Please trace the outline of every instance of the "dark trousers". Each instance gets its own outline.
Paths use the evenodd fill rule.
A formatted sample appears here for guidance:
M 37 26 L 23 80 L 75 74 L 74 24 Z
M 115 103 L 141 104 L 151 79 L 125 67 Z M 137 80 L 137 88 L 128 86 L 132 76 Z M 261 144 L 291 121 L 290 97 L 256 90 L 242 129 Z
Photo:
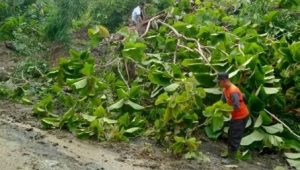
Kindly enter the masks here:
M 230 152 L 236 152 L 238 149 L 240 145 L 241 140 L 243 136 L 244 131 L 249 117 L 248 115 L 247 117 L 242 119 L 236 120 L 231 120 L 230 122 L 228 136 L 229 134 L 228 143 L 229 147 L 228 148 Z

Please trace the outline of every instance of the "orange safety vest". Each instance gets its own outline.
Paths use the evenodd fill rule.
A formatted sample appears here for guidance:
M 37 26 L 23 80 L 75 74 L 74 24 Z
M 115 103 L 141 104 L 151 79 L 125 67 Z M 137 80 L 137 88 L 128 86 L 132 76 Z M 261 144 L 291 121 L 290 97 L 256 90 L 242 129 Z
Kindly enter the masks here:
M 232 84 L 231 85 L 229 88 L 224 88 L 223 90 L 227 103 L 227 104 L 232 105 L 233 103 L 231 97 L 231 96 L 233 93 L 237 93 L 239 98 L 240 108 L 235 110 L 231 112 L 232 115 L 232 119 L 235 120 L 242 119 L 248 116 L 249 114 L 248 108 L 247 107 L 243 99 L 243 95 L 240 90 L 239 88 Z

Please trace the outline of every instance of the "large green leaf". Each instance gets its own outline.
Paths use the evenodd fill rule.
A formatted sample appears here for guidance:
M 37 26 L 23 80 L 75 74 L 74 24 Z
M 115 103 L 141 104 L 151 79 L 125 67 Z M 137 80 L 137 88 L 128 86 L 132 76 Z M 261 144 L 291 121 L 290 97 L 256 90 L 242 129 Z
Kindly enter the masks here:
M 284 142 L 282 138 L 278 136 L 274 135 L 267 135 L 266 133 L 264 140 L 264 145 L 271 148 L 274 146 L 276 147 L 280 147 L 282 146 Z
M 271 134 L 281 133 L 284 129 L 283 130 L 283 125 L 278 123 L 277 124 L 270 126 L 262 126 L 266 131 L 267 132 Z
M 164 90 L 168 92 L 172 92 L 176 90 L 180 85 L 179 83 L 174 83 L 164 88 Z
M 116 120 L 111 119 L 104 117 L 99 120 L 101 120 L 106 123 L 110 124 L 114 124 L 119 122 Z
M 41 120 L 42 122 L 46 127 L 50 125 L 51 126 L 55 127 L 59 127 L 60 123 L 60 120 L 58 118 L 54 118 L 50 117 L 52 118 L 48 117 L 50 118 L 44 118 Z
M 222 90 L 221 92 L 220 88 L 204 88 L 204 90 L 206 93 L 218 95 L 222 94 Z
M 74 89 L 81 89 L 85 87 L 86 87 L 87 83 L 87 78 L 84 78 L 74 83 L 73 82 L 73 86 L 76 88 Z
M 145 48 L 146 50 L 146 45 L 142 43 L 138 43 L 128 42 L 124 45 L 124 48 L 122 52 L 124 56 L 134 59 L 136 61 L 141 62 L 145 54 L 144 53 Z
M 224 124 L 224 118 L 222 117 L 213 117 L 212 120 L 212 128 L 213 132 L 217 132 L 217 131 L 221 130 Z
M 139 127 L 133 127 L 128 129 L 127 128 L 124 132 L 124 133 L 128 133 L 131 134 L 136 132 L 142 129 Z
M 214 132 L 210 126 L 206 126 L 204 129 L 206 134 L 210 139 L 214 139 L 215 140 L 216 139 L 220 136 L 222 132 Z
M 133 109 L 138 110 L 143 110 L 145 107 L 142 106 L 129 100 L 128 100 L 124 102 L 126 103 L 124 104 L 126 104 L 132 107 Z
M 170 84 L 170 81 L 172 77 L 168 73 L 156 70 L 152 70 L 154 71 L 150 71 L 148 77 L 151 82 L 158 85 L 166 86 Z
M 97 117 L 96 116 L 86 115 L 88 114 L 84 114 L 82 115 L 83 119 L 84 119 L 90 122 L 94 121 Z
M 167 108 L 164 113 L 163 118 L 165 124 L 171 119 L 173 115 L 172 114 L 172 109 L 171 108 Z
M 126 102 L 124 101 L 126 100 L 122 99 L 117 102 L 113 104 L 107 108 L 108 110 L 109 111 L 121 108 L 124 104 Z
M 291 51 L 293 55 L 293 58 L 295 62 L 300 62 L 300 41 L 293 43 L 290 47 Z
M 259 99 L 255 94 L 251 94 L 251 95 L 248 102 L 248 106 L 251 112 L 258 112 L 263 110 L 264 108 L 264 102 Z
M 300 160 L 287 159 L 287 161 L 289 164 L 291 166 L 296 168 L 296 170 L 300 170 Z
M 215 81 L 214 83 L 215 78 L 214 76 L 208 73 L 195 73 L 194 75 L 196 79 L 199 83 L 201 86 L 206 87 L 211 87 L 216 85 Z
M 254 142 L 258 141 L 262 141 L 264 138 L 264 134 L 257 130 L 254 130 L 252 133 L 242 138 L 241 145 L 243 146 L 247 146 L 253 143 Z
M 300 159 L 300 153 L 284 153 L 285 156 L 290 159 Z
M 266 94 L 270 95 L 271 94 L 275 94 L 279 92 L 280 90 L 280 88 L 270 87 L 264 87 L 264 92 L 265 90 Z
M 254 128 L 257 128 L 261 126 L 263 122 L 262 116 L 260 114 L 259 116 L 256 120 L 254 126 Z
M 155 103 L 155 105 L 160 105 L 158 104 L 166 103 L 169 98 L 168 94 L 166 92 L 160 95 L 159 96 L 156 100 Z

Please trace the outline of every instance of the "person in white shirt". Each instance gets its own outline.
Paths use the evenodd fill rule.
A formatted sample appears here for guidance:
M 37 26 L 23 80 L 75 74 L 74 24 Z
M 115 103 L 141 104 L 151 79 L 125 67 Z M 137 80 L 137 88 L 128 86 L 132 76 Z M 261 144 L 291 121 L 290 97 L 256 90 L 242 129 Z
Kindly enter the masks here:
M 140 5 L 135 8 L 134 9 L 132 13 L 132 17 L 131 18 L 134 24 L 137 25 L 144 19 L 143 12 L 145 4 L 143 1 L 141 4 L 140 2 Z

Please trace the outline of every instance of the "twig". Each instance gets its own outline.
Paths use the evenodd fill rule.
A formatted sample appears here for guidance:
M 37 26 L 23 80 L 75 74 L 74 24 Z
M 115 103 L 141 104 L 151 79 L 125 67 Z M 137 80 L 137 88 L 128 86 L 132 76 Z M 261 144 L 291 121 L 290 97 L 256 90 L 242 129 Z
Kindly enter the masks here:
M 296 137 L 297 137 L 297 138 L 300 142 L 300 136 L 296 134 L 296 133 L 292 131 L 290 127 L 289 127 L 282 121 L 280 119 L 270 112 L 268 110 L 264 109 L 265 112 L 267 113 L 276 120 L 280 123 L 292 134 Z
M 140 36 L 141 38 L 145 36 L 148 32 L 152 21 L 154 21 L 156 19 L 161 17 L 163 15 L 161 14 L 156 16 L 155 16 L 151 18 L 148 22 L 145 32 Z
M 98 67 L 103 68 L 111 65 L 120 59 L 118 58 L 116 58 L 114 59 L 110 61 L 108 61 L 110 62 L 104 65 L 97 65 L 95 66 L 100 66 Z
M 124 60 L 125 69 L 127 76 L 127 80 L 130 81 L 130 77 L 128 69 L 128 65 L 126 64 L 128 64 L 127 60 Z
M 199 42 L 199 41 L 193 38 L 191 38 L 187 37 L 182 34 L 179 33 L 175 28 L 168 24 L 160 21 L 157 22 L 167 27 L 172 30 L 175 34 L 177 38 L 182 38 L 188 41 L 194 41 L 192 42 L 196 43 L 197 46 L 198 47 L 193 50 L 196 51 L 202 58 L 211 68 L 212 69 L 216 72 L 218 72 L 211 64 L 207 57 L 204 54 L 203 49 L 202 51 L 202 46 Z
M 237 45 L 239 50 L 242 55 L 245 56 L 244 52 L 242 51 L 240 43 L 238 44 Z
M 209 46 L 204 46 L 205 48 L 209 48 L 218 50 L 224 54 L 225 54 L 228 58 L 229 54 L 223 50 L 219 49 L 215 47 Z
M 179 44 L 178 46 L 182 48 L 184 48 L 191 52 L 195 52 L 196 51 L 186 46 Z
M 129 90 L 130 88 L 127 81 L 126 81 L 121 72 L 120 67 L 120 60 L 118 63 L 118 72 L 120 75 L 122 79 L 126 85 Z
M 176 64 L 177 55 L 177 51 L 180 44 L 180 39 L 178 39 L 177 42 L 175 52 L 174 51 L 173 63 Z

